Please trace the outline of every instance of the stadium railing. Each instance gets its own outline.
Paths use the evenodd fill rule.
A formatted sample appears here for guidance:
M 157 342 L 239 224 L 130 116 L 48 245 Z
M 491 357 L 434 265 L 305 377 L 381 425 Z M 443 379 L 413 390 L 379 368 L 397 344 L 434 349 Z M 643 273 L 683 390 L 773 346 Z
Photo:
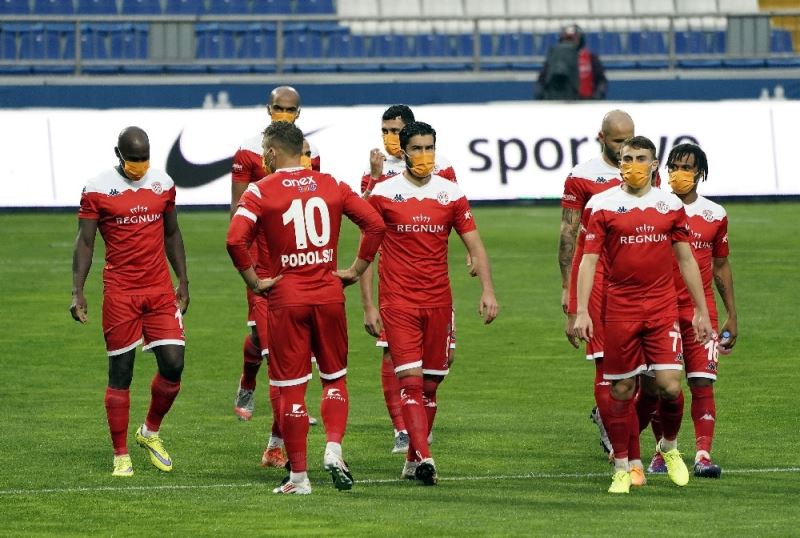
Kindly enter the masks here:
M 513 16 L 392 18 L 390 22 L 375 17 L 339 17 L 331 15 L 3 15 L 0 19 L 0 75 L 104 75 L 124 73 L 151 74 L 183 74 L 322 73 L 535 71 L 542 67 L 548 48 L 559 39 L 556 28 L 574 22 L 583 25 L 588 47 L 600 55 L 607 69 L 645 70 L 778 68 L 800 66 L 795 36 L 800 35 L 800 10 L 741 14 L 648 15 L 621 25 L 618 16 L 595 16 L 588 20 L 549 16 L 523 19 Z

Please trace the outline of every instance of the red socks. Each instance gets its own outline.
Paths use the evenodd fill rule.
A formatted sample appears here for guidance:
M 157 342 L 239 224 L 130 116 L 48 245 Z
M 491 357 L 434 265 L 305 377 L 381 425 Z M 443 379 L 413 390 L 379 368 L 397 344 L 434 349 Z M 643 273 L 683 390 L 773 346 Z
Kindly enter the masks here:
M 153 432 L 157 432 L 164 417 L 171 407 L 179 392 L 180 388 L 180 381 L 174 382 L 168 380 L 160 375 L 160 373 L 156 373 L 151 383 L 151 401 L 149 410 L 145 420 L 145 425 L 147 429 Z
M 127 443 L 127 433 L 129 421 L 130 397 L 129 389 L 115 389 L 107 386 L 104 400 L 111 437 L 114 450 L 114 455 L 121 455 L 128 454 Z
M 683 415 L 684 405 L 684 396 L 682 390 L 676 399 L 671 400 L 661 397 L 658 412 L 661 420 L 661 424 L 663 431 L 663 438 L 669 441 L 676 439 L 680 428 Z
M 400 383 L 394 370 L 394 366 L 391 360 L 386 360 L 385 357 L 382 361 L 381 372 L 381 380 L 386 407 L 395 430 L 400 431 L 406 430 L 401 407 L 400 390 Z
M 327 442 L 341 443 L 346 429 L 349 407 L 348 393 L 346 383 L 346 378 L 343 376 L 332 381 L 322 380 L 322 387 L 321 415 L 325 429 Z
M 292 472 L 298 473 L 307 471 L 307 436 L 309 428 L 308 415 L 305 403 L 306 382 L 295 386 L 280 387 L 280 428 L 291 467 Z
M 628 442 L 628 460 L 641 460 L 640 443 L 640 433 L 638 416 L 634 405 L 630 407 L 628 418 L 629 444 Z
M 437 399 L 436 394 L 439 382 L 423 378 L 423 402 L 425 409 L 428 425 L 427 434 L 429 435 L 432 430 L 437 410 Z
M 271 433 L 273 437 L 281 438 L 280 421 L 280 409 L 281 403 L 280 399 L 281 395 L 280 388 L 270 384 L 269 389 L 269 397 L 272 409 L 273 420 Z
M 259 348 L 255 346 L 250 335 L 246 335 L 243 345 L 243 370 L 240 382 L 241 389 L 254 390 L 256 386 L 256 378 L 263 359 Z
M 630 441 L 630 437 L 629 426 L 631 419 L 629 415 L 633 415 L 633 400 L 617 400 L 611 395 L 609 399 L 610 403 L 604 422 L 605 427 L 611 441 L 614 452 L 614 458 L 619 459 L 628 458 L 628 448 Z
M 653 431 L 656 436 L 656 441 L 660 440 L 661 436 L 660 419 L 658 418 L 657 411 L 659 399 L 657 395 L 646 394 L 641 388 L 637 394 L 635 406 L 638 419 L 638 432 L 644 431 L 648 425 L 652 423 Z
M 427 440 L 429 430 L 425 407 L 423 407 L 423 379 L 419 377 L 409 376 L 400 379 L 402 412 L 407 431 L 410 439 L 410 443 L 407 458 L 410 461 L 432 457 L 430 451 Z
M 691 396 L 692 394 L 691 413 L 695 429 L 696 447 L 697 451 L 706 451 L 710 454 L 713 440 L 716 416 L 716 412 L 713 386 L 690 386 Z

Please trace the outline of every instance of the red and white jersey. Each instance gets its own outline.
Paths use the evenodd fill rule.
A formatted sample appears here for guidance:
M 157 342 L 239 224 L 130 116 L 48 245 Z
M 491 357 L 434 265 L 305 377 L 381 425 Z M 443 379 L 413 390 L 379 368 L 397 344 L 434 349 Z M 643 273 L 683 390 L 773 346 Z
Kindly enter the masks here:
M 712 285 L 713 267 L 713 258 L 726 258 L 729 254 L 728 237 L 727 233 L 728 221 L 725 209 L 721 206 L 702 196 L 698 197 L 693 203 L 684 205 L 690 230 L 692 250 L 699 267 L 709 312 L 711 319 L 718 319 Z M 681 274 L 676 260 L 674 264 L 674 278 L 677 291 L 679 308 L 693 307 L 693 302 Z
M 232 181 L 240 183 L 251 183 L 259 180 L 265 177 L 266 173 L 263 166 L 262 155 L 263 151 L 262 146 L 263 134 L 259 134 L 249 138 L 244 141 L 234 155 L 232 167 Z M 312 163 L 312 170 L 320 171 L 320 156 L 316 146 L 309 141 Z
M 172 282 L 165 255 L 163 214 L 175 210 L 175 189 L 173 181 L 164 171 L 150 168 L 140 181 L 133 181 L 125 177 L 115 168 L 110 168 L 88 181 L 83 190 L 78 214 L 78 218 L 97 220 L 100 232 L 105 242 L 105 263 L 103 279 L 105 293 L 133 294 L 172 293 Z
M 604 250 L 608 261 L 606 277 L 607 281 L 607 293 L 605 309 L 605 321 L 642 321 L 666 317 L 677 317 L 677 301 L 672 269 L 673 243 L 691 241 L 686 215 L 681 200 L 674 195 L 652 187 L 647 193 L 640 197 L 634 196 L 621 189 L 615 190 L 607 196 L 593 198 L 588 205 L 592 210 L 585 238 L 585 253 L 602 254 Z
M 406 169 L 406 164 L 404 158 L 399 158 L 389 155 L 383 163 L 383 170 L 380 178 L 373 178 L 369 169 L 363 174 L 361 184 L 361 193 L 374 189 L 375 185 L 389 178 L 403 173 Z M 457 180 L 455 171 L 449 161 L 437 153 L 435 156 L 434 168 L 432 173 L 450 180 L 456 182 Z
M 601 155 L 585 162 L 579 164 L 573 168 L 565 181 L 561 202 L 562 208 L 575 209 L 582 212 L 591 197 L 614 186 L 621 184 L 622 180 L 620 172 L 618 168 L 607 163 Z
M 249 247 L 257 235 L 263 236 L 270 254 L 266 272 L 272 277 L 284 277 L 268 292 L 270 310 L 288 306 L 315 305 L 344 302 L 342 281 L 331 273 L 337 269 L 337 250 L 342 214 L 346 215 L 362 229 L 363 236 L 359 249 L 358 258 L 372 261 L 384 234 L 384 225 L 376 211 L 346 184 L 338 181 L 330 175 L 303 168 L 285 168 L 249 186 L 242 196 L 229 228 L 227 241 L 228 251 L 236 267 L 241 271 L 252 265 Z
M 379 299 L 381 307 L 400 306 L 417 308 L 451 306 L 452 300 L 448 270 L 448 238 L 452 228 L 460 235 L 476 229 L 468 201 L 458 185 L 447 178 L 434 174 L 424 186 L 418 186 L 412 183 L 401 173 L 377 184 L 368 200 L 378 211 L 386 224 L 386 234 L 383 241 L 379 263 Z

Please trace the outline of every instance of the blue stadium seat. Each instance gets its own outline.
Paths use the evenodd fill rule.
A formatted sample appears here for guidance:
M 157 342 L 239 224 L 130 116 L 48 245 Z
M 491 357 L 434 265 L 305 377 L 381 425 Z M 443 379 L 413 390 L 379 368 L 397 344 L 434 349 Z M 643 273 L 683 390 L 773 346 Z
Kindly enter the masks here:
M 116 0 L 78 0 L 77 11 L 78 14 L 93 15 L 115 15 L 118 13 Z
M 302 58 L 307 59 L 318 58 L 322 58 L 322 41 L 320 36 L 315 33 L 298 33 L 294 32 L 284 36 L 284 56 L 287 58 Z
M 304 0 L 297 3 L 297 14 L 336 14 L 336 9 L 332 0 Z
M 790 53 L 794 52 L 794 49 L 792 41 L 792 35 L 789 30 L 773 29 L 770 36 L 770 51 L 774 53 Z
M 203 10 L 203 2 L 195 0 L 167 0 L 165 10 L 165 14 L 182 15 L 199 15 Z
M 680 32 L 675 32 L 675 52 L 680 55 L 683 54 L 706 54 L 710 52 L 707 36 L 704 32 L 696 31 L 684 31 Z
M 706 59 L 684 59 L 682 60 L 678 60 L 678 67 L 686 69 L 711 69 L 718 68 L 722 66 L 722 60 Z
M 456 37 L 454 54 L 459 56 L 473 57 L 473 50 L 474 38 L 473 34 L 461 34 Z M 493 36 L 489 34 L 480 34 L 479 39 L 481 56 L 486 57 L 494 55 L 494 43 L 492 38 Z
M 585 34 L 587 47 L 593 52 L 601 56 L 614 55 L 619 55 L 623 53 L 622 40 L 620 34 L 616 32 L 589 32 Z
M 57 31 L 49 31 L 44 24 L 35 24 L 21 31 L 21 38 L 19 54 L 19 59 L 32 60 L 54 60 L 61 59 L 61 34 Z
M 727 35 L 725 31 L 717 31 L 712 33 L 711 38 L 710 48 L 710 52 L 715 53 L 724 54 L 727 49 Z
M 360 58 L 365 56 L 365 43 L 364 36 L 356 35 L 352 35 L 348 33 L 338 33 L 330 36 L 328 44 L 327 56 L 331 58 Z
M 792 58 L 782 58 L 766 59 L 766 67 L 787 68 L 795 68 L 800 67 L 800 57 L 794 57 Z
M 221 15 L 226 14 L 246 14 L 250 12 L 247 0 L 211 0 L 207 12 L 209 14 L 217 14 Z
M 221 24 L 211 23 L 213 24 L 198 24 L 196 27 L 196 58 L 201 59 L 231 59 L 237 57 L 235 29 Z
M 24 15 L 30 13 L 30 5 L 28 0 L 0 0 L 0 15 Z
M 728 68 L 742 69 L 751 68 L 761 68 L 765 66 L 765 59 L 761 58 L 728 58 L 722 60 L 722 66 Z
M 72 0 L 35 0 L 34 3 L 33 14 L 45 15 L 72 14 L 74 13 L 74 8 Z
M 631 32 L 628 37 L 628 53 L 636 55 L 646 55 L 667 54 L 667 49 L 664 34 L 658 31 L 644 31 L 640 32 Z
M 114 59 L 141 60 L 147 59 L 149 54 L 148 43 L 149 25 L 136 23 L 138 24 L 114 24 L 110 30 L 110 57 Z
M 409 36 L 400 34 L 390 34 L 388 35 L 380 35 L 372 36 L 367 54 L 370 57 L 388 58 L 395 57 L 404 57 L 410 54 Z
M 548 52 L 551 47 L 558 43 L 559 34 L 550 32 L 552 33 L 539 34 L 537 41 L 538 47 L 535 47 L 536 55 L 546 56 Z
M 162 13 L 160 0 L 122 0 L 121 13 L 129 15 L 143 15 L 160 14 Z
M 420 34 L 415 37 L 416 42 L 414 46 L 417 55 L 423 57 L 441 57 L 450 56 L 452 52 L 450 40 L 450 36 L 441 34 Z
M 275 32 L 259 22 L 248 26 L 247 31 L 243 34 L 240 47 L 238 53 L 238 58 L 274 59 L 276 55 L 277 44 Z
M 534 53 L 534 38 L 532 34 L 526 33 L 514 33 L 512 34 L 502 34 L 498 36 L 498 41 L 497 56 L 532 56 Z
M 292 14 L 291 0 L 256 0 L 253 4 L 252 14 L 283 14 L 285 15 Z
M 17 58 L 17 49 L 16 32 L 11 25 L 0 26 L 0 59 L 7 60 L 13 60 Z

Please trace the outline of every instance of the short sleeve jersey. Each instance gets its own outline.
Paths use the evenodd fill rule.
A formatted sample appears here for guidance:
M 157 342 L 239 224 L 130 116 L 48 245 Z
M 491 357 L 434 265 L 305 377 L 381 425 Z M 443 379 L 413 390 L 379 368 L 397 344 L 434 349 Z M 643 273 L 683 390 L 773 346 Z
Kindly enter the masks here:
M 336 270 L 337 250 L 342 215 L 346 213 L 357 225 L 376 225 L 382 229 L 380 219 L 374 210 L 345 183 L 339 182 L 330 175 L 302 168 L 285 168 L 249 186 L 241 198 L 234 219 L 247 218 L 258 226 L 254 233 L 264 236 L 270 255 L 266 273 L 273 277 L 281 275 L 282 279 L 271 289 L 268 296 L 270 310 L 288 306 L 314 305 L 344 302 L 343 286 L 340 279 L 331 273 Z M 358 253 L 371 261 L 374 254 L 374 250 L 370 253 Z
M 702 196 L 698 196 L 697 200 L 690 204 L 685 204 L 684 209 L 687 215 L 690 232 L 692 249 L 700 271 L 710 317 L 716 320 L 717 314 L 712 286 L 713 264 L 713 258 L 726 258 L 729 254 L 728 236 L 727 232 L 728 222 L 726 211 L 723 207 Z M 693 302 L 675 260 L 674 267 L 676 288 L 678 292 L 678 303 L 680 308 L 693 307 Z
M 175 187 L 172 179 L 163 171 L 150 168 L 142 179 L 134 182 L 121 175 L 114 167 L 89 180 L 83 190 L 78 214 L 79 218 L 96 220 L 105 244 L 104 290 L 106 294 L 129 294 L 172 293 L 172 282 L 165 255 L 164 236 L 164 214 L 175 210 Z
M 590 200 L 591 214 L 585 238 L 585 253 L 601 254 L 604 249 L 608 260 L 607 273 L 607 293 L 605 311 L 605 321 L 632 321 L 677 317 L 677 303 L 672 266 L 673 255 L 672 244 L 678 242 L 690 242 L 690 237 L 686 215 L 680 200 L 674 195 L 652 187 L 647 193 L 640 197 L 634 196 L 620 189 L 609 195 Z
M 266 174 L 262 160 L 262 148 L 263 134 L 259 134 L 249 138 L 244 141 L 234 155 L 232 166 L 232 181 L 240 183 L 251 183 L 262 179 Z M 320 156 L 317 147 L 309 142 L 312 162 L 312 170 L 320 171 Z
M 382 174 L 379 178 L 373 178 L 369 169 L 362 175 L 361 188 L 362 194 L 368 190 L 373 190 L 375 185 L 389 178 L 403 173 L 406 169 L 405 160 L 389 155 L 384 162 Z M 450 180 L 456 182 L 457 180 L 455 171 L 449 161 L 437 153 L 435 157 L 434 169 L 432 173 Z
M 575 209 L 582 212 L 591 197 L 623 182 L 618 168 L 606 163 L 601 155 L 574 167 L 565 181 L 561 202 L 562 208 Z
M 401 173 L 377 184 L 368 200 L 383 218 L 386 225 L 386 234 L 382 243 L 379 264 L 379 295 L 381 307 L 399 306 L 416 308 L 423 307 L 443 307 L 453 305 L 448 272 L 448 238 L 453 228 L 459 235 L 475 230 L 476 226 L 468 201 L 458 185 L 447 178 L 434 174 L 424 186 L 418 186 L 412 183 Z

